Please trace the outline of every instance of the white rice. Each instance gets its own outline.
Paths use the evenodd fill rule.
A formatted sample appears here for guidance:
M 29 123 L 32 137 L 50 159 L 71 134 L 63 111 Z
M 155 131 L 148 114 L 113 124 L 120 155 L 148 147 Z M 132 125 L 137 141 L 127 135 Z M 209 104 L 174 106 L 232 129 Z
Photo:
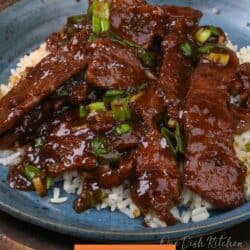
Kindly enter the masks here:
M 66 202 L 68 199 L 67 197 L 60 197 L 60 188 L 53 188 L 53 198 L 50 199 L 50 203 L 59 204 Z
M 182 195 L 182 200 L 180 206 L 184 208 L 181 213 L 177 207 L 171 209 L 171 213 L 182 223 L 196 222 L 205 220 L 210 217 L 209 209 L 212 209 L 212 206 L 198 195 L 184 188 Z M 112 211 L 118 210 L 131 218 L 135 218 L 140 217 L 141 213 L 138 207 L 133 202 L 130 195 L 129 185 L 126 183 L 118 187 L 113 188 L 110 190 L 106 190 L 106 197 L 102 204 L 98 204 L 96 207 L 97 210 L 108 208 Z M 11 75 L 8 82 L 8 85 L 0 85 L 0 97 L 6 94 L 12 87 L 18 83 L 21 77 L 25 75 L 25 69 L 36 65 L 43 58 L 49 54 L 44 43 L 39 48 L 20 59 L 16 69 L 11 70 Z M 250 200 L 250 152 L 247 152 L 245 148 L 245 144 L 250 141 L 250 130 L 240 135 L 236 135 L 234 145 L 236 153 L 240 160 L 244 162 L 248 170 L 245 185 L 245 196 L 247 200 Z M 69 194 L 80 194 L 82 190 L 82 186 L 83 180 L 76 170 L 63 175 L 63 190 Z M 229 41 L 227 45 L 228 47 L 237 52 L 240 62 L 241 63 L 250 62 L 250 46 L 243 47 L 239 51 L 236 45 L 234 45 Z M 8 152 L 3 155 L 2 151 L 0 155 L 0 164 L 5 165 L 15 164 L 20 158 L 21 152 Z M 150 227 L 154 228 L 167 226 L 165 222 L 160 221 L 154 213 L 151 213 L 146 215 L 144 219 L 146 224 Z M 68 197 L 60 197 L 60 188 L 53 188 L 53 196 L 50 200 L 51 203 L 59 204 L 67 201 Z M 165 148 L 167 144 L 166 139 L 161 139 L 161 147 Z M 233 102 L 237 102 L 237 99 L 234 99 Z M 182 116 L 183 112 L 179 115 Z

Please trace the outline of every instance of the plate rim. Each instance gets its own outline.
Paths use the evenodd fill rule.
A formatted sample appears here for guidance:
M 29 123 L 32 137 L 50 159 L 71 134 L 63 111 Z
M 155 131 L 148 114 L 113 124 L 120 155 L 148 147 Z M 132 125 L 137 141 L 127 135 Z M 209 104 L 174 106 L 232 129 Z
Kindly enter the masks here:
M 23 210 L 16 207 L 17 206 L 11 206 L 0 199 L 0 209 L 16 218 L 40 227 L 60 233 L 70 235 L 79 238 L 99 241 L 114 242 L 158 242 L 165 238 L 170 241 L 177 240 L 187 236 L 186 232 L 188 231 L 188 237 L 197 237 L 207 235 L 230 228 L 243 222 L 250 220 L 250 201 L 237 208 L 229 211 L 228 213 L 219 215 L 200 222 L 194 223 L 191 226 L 187 227 L 188 224 L 182 224 L 186 226 L 180 229 L 172 230 L 171 226 L 164 228 L 152 229 L 149 231 L 123 231 L 95 229 L 95 230 L 85 227 L 79 227 L 67 225 L 61 223 L 50 221 L 28 213 Z M 214 220 L 213 224 L 208 222 Z M 223 220 L 220 218 L 226 216 Z M 197 230 L 201 231 L 197 234 Z M 232 213 L 236 215 L 231 216 Z

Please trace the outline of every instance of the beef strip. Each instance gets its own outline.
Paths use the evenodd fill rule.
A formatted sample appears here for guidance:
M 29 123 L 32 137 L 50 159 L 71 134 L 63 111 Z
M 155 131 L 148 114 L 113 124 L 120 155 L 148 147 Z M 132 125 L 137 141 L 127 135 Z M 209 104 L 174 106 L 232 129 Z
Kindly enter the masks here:
M 111 29 L 120 36 L 124 39 L 132 41 L 138 44 L 146 47 L 150 46 L 152 40 L 154 36 L 163 36 L 165 31 L 164 26 L 165 28 L 166 19 L 164 15 L 164 11 L 160 7 L 147 5 L 141 5 L 139 6 L 130 6 L 126 8 L 120 6 L 116 6 L 111 9 L 111 14 L 110 19 L 111 25 Z
M 185 7 L 167 6 L 152 6 L 145 4 L 133 5 L 126 7 L 118 6 L 114 6 L 111 10 L 111 29 L 123 38 L 134 42 L 142 46 L 146 47 L 150 46 L 154 37 L 164 37 L 168 32 L 168 31 L 174 27 L 175 30 L 183 30 L 183 25 L 187 29 L 194 27 L 201 16 L 201 12 L 190 8 Z
M 12 147 L 16 145 L 21 146 L 26 144 L 32 141 L 37 137 L 41 136 L 45 136 L 49 131 L 49 124 L 51 120 L 61 113 L 62 110 L 68 105 L 73 105 L 80 104 L 86 97 L 88 92 L 88 88 L 86 82 L 82 80 L 82 76 L 77 76 L 69 80 L 52 95 L 47 98 L 40 104 L 27 113 L 16 126 L 2 135 L 0 141 L 0 149 L 7 149 Z
M 182 42 L 183 44 L 186 38 L 176 32 L 170 32 L 167 37 L 162 43 L 163 53 L 164 53 L 160 76 L 160 82 L 166 94 L 167 102 L 167 110 L 168 118 L 175 119 L 173 120 L 181 121 L 180 112 L 183 108 L 183 103 L 184 103 L 188 88 L 188 80 L 192 72 L 193 68 L 191 63 L 191 59 L 185 56 L 180 49 Z
M 241 133 L 249 129 L 250 129 L 250 63 L 244 63 L 238 67 L 235 77 L 230 83 L 228 88 L 229 92 L 237 101 L 231 106 L 231 110 L 234 114 L 234 115 L 238 120 L 238 126 L 236 131 L 234 132 L 239 133 Z
M 147 78 L 145 74 L 144 70 L 140 62 L 136 57 L 131 49 L 117 44 L 107 39 L 99 39 L 91 44 L 89 54 L 89 64 L 88 69 L 86 74 L 86 78 L 89 84 L 94 87 L 98 87 L 104 89 L 117 89 L 130 90 L 143 83 Z
M 144 133 L 139 148 L 133 152 L 133 163 L 135 167 L 135 176 L 131 184 L 131 194 L 134 201 L 142 210 L 145 213 L 155 211 L 159 218 L 169 224 L 174 224 L 176 221 L 169 211 L 179 200 L 180 196 L 180 177 L 176 162 L 170 149 L 171 148 L 161 148 L 161 136 L 156 124 L 163 112 L 165 102 L 163 93 L 158 85 L 150 85 L 143 96 L 137 100 L 134 106 L 134 110 L 139 113 L 144 121 Z M 131 165 L 131 161 L 127 161 L 127 168 Z
M 167 102 L 167 106 L 168 118 L 175 119 L 173 120 L 181 121 L 180 112 L 183 108 L 183 106 L 188 89 L 188 80 L 191 74 L 193 69 L 193 65 L 192 58 L 184 55 L 181 49 L 181 45 L 186 42 L 192 39 L 192 34 L 197 27 L 198 20 L 201 16 L 201 12 L 188 8 L 181 8 L 171 7 L 166 6 L 168 7 L 164 7 L 164 11 L 170 16 L 171 21 L 169 28 L 170 31 L 162 43 L 162 50 L 163 56 L 161 69 L 160 74 L 160 82 L 166 94 Z
M 191 78 L 189 91 L 186 100 L 184 116 L 184 127 L 186 135 L 186 145 L 184 169 L 185 177 L 185 182 L 188 188 L 199 194 L 217 207 L 223 209 L 235 207 L 239 206 L 244 200 L 244 183 L 245 173 L 244 168 L 236 156 L 233 146 L 233 135 L 237 125 L 237 121 L 232 114 L 230 110 L 229 103 L 230 99 L 227 90 L 227 85 L 233 78 L 238 66 L 238 60 L 236 55 L 232 51 L 220 48 L 219 53 L 226 53 L 230 55 L 230 60 L 228 66 L 220 66 L 206 60 L 201 61 L 193 74 Z
M 27 69 L 26 74 L 15 87 L 2 98 L 0 100 L 0 134 L 11 128 L 19 122 L 21 118 L 35 106 L 72 76 L 85 69 L 87 63 L 86 50 L 86 42 L 89 31 L 87 30 L 83 30 L 73 37 L 70 44 L 61 48 L 57 53 L 53 53 L 42 59 L 40 63 L 34 67 Z

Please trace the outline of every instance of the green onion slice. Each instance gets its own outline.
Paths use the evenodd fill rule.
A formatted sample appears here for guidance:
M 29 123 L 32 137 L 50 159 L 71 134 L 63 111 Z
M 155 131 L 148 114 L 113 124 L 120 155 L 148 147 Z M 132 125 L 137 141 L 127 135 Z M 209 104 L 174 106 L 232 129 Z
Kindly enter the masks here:
M 47 190 L 51 188 L 54 184 L 54 179 L 53 178 L 48 176 L 47 178 L 46 176 L 46 188 Z
M 124 91 L 120 90 L 108 90 L 107 92 L 106 90 L 105 96 L 109 97 L 120 96 L 124 94 Z
M 89 13 L 92 14 L 92 31 L 97 34 L 101 33 L 102 32 L 109 31 L 110 27 L 110 23 L 109 18 L 110 15 L 109 4 L 108 2 L 104 2 L 94 1 L 91 6 L 89 10 Z
M 39 170 L 36 166 L 32 165 L 27 165 L 24 169 L 24 174 L 26 178 L 30 181 L 31 181 L 40 174 L 40 168 Z
M 177 121 L 176 123 L 174 132 L 173 130 L 172 132 L 169 128 L 163 127 L 162 126 L 161 133 L 167 141 L 167 142 L 170 147 L 172 151 L 172 152 L 176 158 L 179 156 L 184 154 L 184 151 L 183 138 L 182 138 L 180 125 Z
M 214 47 L 215 46 L 211 44 L 207 44 L 203 46 L 198 48 L 197 51 L 202 54 L 209 54 Z
M 211 37 L 212 33 L 210 29 L 208 28 L 200 27 L 202 28 L 200 28 L 196 31 L 195 36 L 196 40 L 202 44 L 204 43 Z
M 34 147 L 36 148 L 40 148 L 42 146 L 43 142 L 41 137 L 39 137 L 35 139 L 35 143 Z
M 84 118 L 87 114 L 87 113 L 86 109 L 84 105 L 80 105 L 79 110 L 79 114 L 80 118 Z
M 104 154 L 108 153 L 107 152 L 106 148 L 105 147 L 105 142 L 103 138 L 96 138 L 92 140 L 91 145 L 92 150 L 95 155 L 98 156 Z
M 211 26 L 209 27 L 212 35 L 215 36 L 220 36 L 220 31 L 217 27 Z
M 149 66 L 152 67 L 156 65 L 156 60 L 154 55 L 149 51 L 144 49 L 140 54 L 139 56 L 141 60 L 144 64 Z
M 103 102 L 94 102 L 96 103 L 92 103 L 87 106 L 87 107 L 90 111 L 90 112 L 105 111 L 103 112 L 107 111 L 106 106 L 105 108 L 105 103 Z
M 131 127 L 129 124 L 123 124 L 121 125 L 116 128 L 116 132 L 120 135 L 125 134 L 131 132 L 132 128 Z
M 184 55 L 187 56 L 191 56 L 192 54 L 192 49 L 191 45 L 187 42 L 186 42 L 181 45 L 181 49 Z
M 116 120 L 120 121 L 124 121 L 132 119 L 131 118 L 131 111 L 129 107 L 129 105 L 130 97 L 125 97 L 127 98 L 123 98 L 115 99 L 111 104 L 111 108 L 114 116 Z
M 230 57 L 230 55 L 229 54 L 219 53 L 215 53 L 211 52 L 208 56 L 208 59 L 212 62 L 220 65 L 225 66 L 228 64 Z

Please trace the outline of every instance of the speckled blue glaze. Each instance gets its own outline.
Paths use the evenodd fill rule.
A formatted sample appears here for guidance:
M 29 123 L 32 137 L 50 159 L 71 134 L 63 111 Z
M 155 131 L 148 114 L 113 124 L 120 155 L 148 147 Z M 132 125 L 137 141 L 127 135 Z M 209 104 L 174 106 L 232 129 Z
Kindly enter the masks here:
M 15 191 L 8 187 L 6 182 L 7 168 L 0 165 L 0 209 L 16 217 L 48 229 L 86 239 L 99 241 L 138 242 L 149 242 L 172 239 L 170 240 L 179 239 L 185 236 L 195 236 L 202 235 L 225 229 L 250 219 L 250 203 L 247 203 L 236 209 L 226 212 L 214 212 L 211 218 L 203 222 L 198 223 L 180 224 L 162 229 L 150 229 L 142 226 L 142 219 L 132 220 L 118 212 L 111 213 L 107 210 L 99 211 L 92 210 L 82 214 L 76 214 L 72 209 L 72 203 L 74 196 L 68 195 L 69 199 L 68 203 L 58 206 L 49 204 L 49 196 L 45 198 L 41 199 L 34 193 L 27 193 Z M 87 10 L 87 0 L 83 0 L 79 2 L 72 0 L 21 0 L 15 5 L 0 13 L 0 82 L 6 82 L 11 68 L 15 67 L 18 59 L 26 53 L 30 51 L 42 43 L 47 35 L 56 30 L 64 23 L 67 16 L 80 13 Z M 221 26 L 229 34 L 232 41 L 240 46 L 250 44 L 250 27 L 247 27 L 247 23 L 250 22 L 250 7 L 249 0 L 243 0 L 239 1 L 231 0 L 212 0 L 200 1 L 196 0 L 190 1 L 179 0 L 163 1 L 158 0 L 149 2 L 159 4 L 173 4 L 184 5 L 194 7 L 203 11 L 204 15 L 202 22 Z M 220 15 L 213 14 L 212 8 L 216 8 L 221 11 Z

